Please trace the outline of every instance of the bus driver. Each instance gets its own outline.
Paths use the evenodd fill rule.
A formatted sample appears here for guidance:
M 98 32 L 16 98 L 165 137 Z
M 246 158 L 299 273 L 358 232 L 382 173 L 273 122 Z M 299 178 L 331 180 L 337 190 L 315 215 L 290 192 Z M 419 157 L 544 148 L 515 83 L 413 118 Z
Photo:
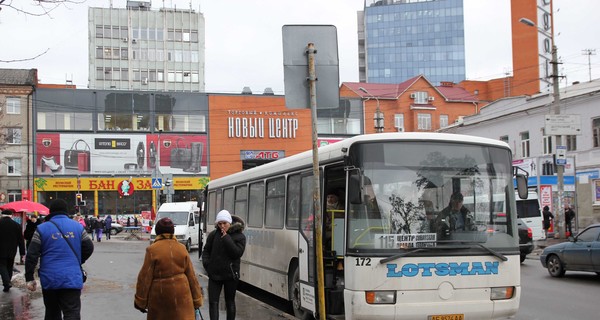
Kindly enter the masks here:
M 435 223 L 437 235 L 441 238 L 445 238 L 449 236 L 451 231 L 471 231 L 476 230 L 471 212 L 463 206 L 463 195 L 459 192 L 454 192 L 450 198 L 449 205 L 440 212 Z

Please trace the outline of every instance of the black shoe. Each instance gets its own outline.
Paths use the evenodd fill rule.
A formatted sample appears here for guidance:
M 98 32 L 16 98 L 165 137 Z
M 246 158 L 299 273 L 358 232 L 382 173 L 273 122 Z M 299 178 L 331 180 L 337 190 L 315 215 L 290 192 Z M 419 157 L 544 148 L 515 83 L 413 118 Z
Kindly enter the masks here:
M 4 286 L 3 292 L 9 292 L 9 291 L 12 286 L 13 285 L 7 285 L 9 286 Z

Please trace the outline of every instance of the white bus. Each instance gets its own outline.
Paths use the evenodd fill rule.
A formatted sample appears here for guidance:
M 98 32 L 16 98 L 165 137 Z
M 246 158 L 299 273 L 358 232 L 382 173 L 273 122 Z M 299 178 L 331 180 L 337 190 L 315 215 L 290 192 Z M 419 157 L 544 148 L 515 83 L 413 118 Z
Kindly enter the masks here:
M 497 140 L 461 135 L 433 133 L 383 133 L 356 136 L 318 149 L 322 193 L 325 307 L 327 318 L 362 319 L 501 319 L 515 314 L 520 304 L 520 261 L 511 152 L 508 145 Z M 297 318 L 308 319 L 317 315 L 318 309 L 313 192 L 312 150 L 264 165 L 211 181 L 205 191 L 207 222 L 212 223 L 218 210 L 226 209 L 246 220 L 247 247 L 242 259 L 240 280 L 289 300 Z M 446 215 L 450 197 L 459 193 L 473 203 L 487 203 L 487 209 L 478 207 L 476 216 L 467 212 L 461 219 Z M 334 189 L 344 203 L 342 210 L 326 211 L 325 198 Z M 493 201 L 500 194 L 508 205 L 499 212 Z M 519 175 L 517 181 L 526 194 L 525 178 Z

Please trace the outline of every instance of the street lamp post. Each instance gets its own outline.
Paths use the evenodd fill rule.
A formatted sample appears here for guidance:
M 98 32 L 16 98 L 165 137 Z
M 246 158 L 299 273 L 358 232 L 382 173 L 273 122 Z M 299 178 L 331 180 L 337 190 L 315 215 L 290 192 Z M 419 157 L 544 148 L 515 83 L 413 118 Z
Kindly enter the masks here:
M 553 92 L 553 101 L 551 110 L 553 114 L 558 115 L 561 113 L 560 108 L 559 76 L 558 71 L 558 60 L 557 47 L 554 42 L 553 25 L 553 21 L 552 21 L 550 37 L 552 44 L 551 60 L 552 68 Z M 562 239 L 566 238 L 565 231 L 565 227 L 563 209 L 564 185 L 564 165 L 556 165 L 557 177 L 557 194 L 558 192 L 557 207 L 555 210 L 555 217 L 558 224 L 559 238 Z M 535 23 L 531 20 L 526 18 L 520 18 L 519 22 L 531 27 L 537 27 Z M 562 135 L 555 135 L 555 149 L 562 145 Z
M 374 116 L 374 125 L 375 131 L 376 133 L 380 133 L 384 131 L 384 116 L 380 109 L 380 105 L 379 100 L 377 97 L 373 95 L 369 92 L 363 87 L 359 87 L 359 90 L 369 95 L 376 100 L 376 110 Z

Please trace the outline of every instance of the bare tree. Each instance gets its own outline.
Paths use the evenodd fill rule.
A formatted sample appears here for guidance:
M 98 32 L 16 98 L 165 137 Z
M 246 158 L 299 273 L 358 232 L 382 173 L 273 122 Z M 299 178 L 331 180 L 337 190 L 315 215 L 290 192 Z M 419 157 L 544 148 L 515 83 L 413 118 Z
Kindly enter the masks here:
M 9 0 L 0 0 L 0 13 L 3 8 L 8 8 L 27 15 L 36 16 L 42 16 L 47 15 L 49 16 L 52 11 L 61 6 L 67 6 L 71 4 L 82 4 L 87 0 L 33 0 L 29 1 Z

